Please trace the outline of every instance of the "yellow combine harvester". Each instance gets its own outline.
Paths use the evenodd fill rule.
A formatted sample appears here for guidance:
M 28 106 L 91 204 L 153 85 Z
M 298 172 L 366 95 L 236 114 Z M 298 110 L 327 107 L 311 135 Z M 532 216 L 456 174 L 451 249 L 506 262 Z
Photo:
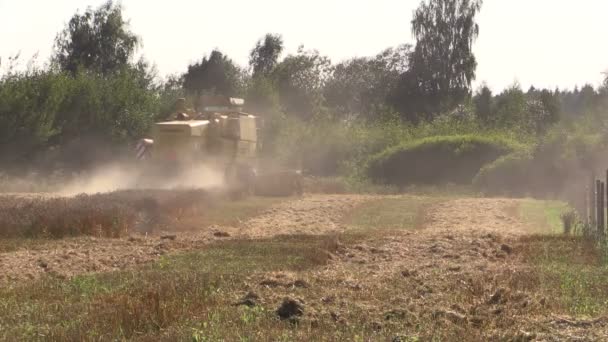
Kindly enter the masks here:
M 150 139 L 142 139 L 137 146 L 137 158 L 145 164 L 145 169 L 156 177 L 179 177 L 180 173 L 202 166 L 221 170 L 224 176 L 224 182 L 230 190 L 243 193 L 255 193 L 261 195 L 290 195 L 302 193 L 301 172 L 294 170 L 276 170 L 266 169 L 258 161 L 260 122 L 260 118 L 243 112 L 244 99 L 210 96 L 202 96 L 200 112 L 186 109 L 185 99 L 179 99 L 176 104 L 176 111 L 164 122 L 156 123 L 152 130 Z

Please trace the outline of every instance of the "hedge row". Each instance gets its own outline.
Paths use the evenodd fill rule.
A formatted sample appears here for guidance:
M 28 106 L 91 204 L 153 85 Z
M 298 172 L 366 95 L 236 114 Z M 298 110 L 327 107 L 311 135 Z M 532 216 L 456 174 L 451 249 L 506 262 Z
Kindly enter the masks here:
M 470 184 L 482 167 L 500 158 L 522 149 L 521 145 L 503 138 L 468 135 L 457 135 L 455 136 L 438 136 L 426 138 L 406 143 L 386 150 L 370 159 L 367 166 L 367 172 L 369 177 L 376 182 L 401 186 L 416 184 L 436 184 L 445 183 Z

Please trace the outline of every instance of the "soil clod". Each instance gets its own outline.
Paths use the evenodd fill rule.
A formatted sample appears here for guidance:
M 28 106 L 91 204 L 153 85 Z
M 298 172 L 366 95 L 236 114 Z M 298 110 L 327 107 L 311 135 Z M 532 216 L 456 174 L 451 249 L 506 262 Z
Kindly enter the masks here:
M 506 253 L 509 254 L 511 254 L 513 252 L 513 248 L 510 246 L 506 244 L 502 244 L 501 246 L 501 250 Z
M 289 298 L 285 298 L 283 302 L 276 312 L 279 317 L 283 320 L 291 320 L 298 317 L 302 316 L 304 313 L 304 306 L 298 301 L 294 299 Z

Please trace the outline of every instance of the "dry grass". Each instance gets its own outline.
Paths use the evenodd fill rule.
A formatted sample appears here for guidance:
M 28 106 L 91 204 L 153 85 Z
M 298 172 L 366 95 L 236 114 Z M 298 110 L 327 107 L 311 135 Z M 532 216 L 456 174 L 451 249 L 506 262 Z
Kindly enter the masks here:
M 482 257 L 465 257 L 472 247 L 469 237 L 439 236 L 426 238 L 422 232 L 411 233 L 407 230 L 420 228 L 429 206 L 442 198 L 422 198 L 403 196 L 366 204 L 346 217 L 345 222 L 358 228 L 343 234 L 328 236 L 284 236 L 266 240 L 230 241 L 208 246 L 197 252 L 164 257 L 156 263 L 132 271 L 80 276 L 67 280 L 48 277 L 33 283 L 0 289 L 0 340 L 93 340 L 290 341 L 447 340 L 473 341 L 484 340 L 529 340 L 526 331 L 544 331 L 547 338 L 556 332 L 535 324 L 554 314 L 594 316 L 607 314 L 608 289 L 604 283 L 608 272 L 601 254 L 577 238 L 557 236 L 524 238 L 516 244 L 507 259 L 494 260 L 491 265 Z M 285 296 L 304 302 L 306 314 L 296 323 L 280 320 L 275 311 Z M 502 242 L 485 235 L 478 238 L 488 251 L 501 249 Z M 461 258 L 447 261 L 429 249 L 439 243 L 448 255 L 462 254 Z M 248 291 L 259 295 L 255 306 L 235 305 Z M 217 218 L 231 219 L 227 211 L 216 211 Z M 495 304 L 492 298 L 500 291 L 504 291 Z M 454 272 L 441 267 L 458 266 Z M 294 285 L 301 279 L 306 286 Z
M 370 237 L 374 230 L 361 231 L 356 234 L 321 236 L 290 235 L 278 237 L 270 240 L 232 241 L 209 246 L 197 252 L 164 257 L 153 265 L 142 267 L 134 271 L 80 276 L 67 280 L 48 277 L 34 283 L 0 289 L 0 340 L 156 340 L 189 340 L 196 341 L 239 340 L 263 341 L 356 340 L 396 336 L 403 331 L 398 319 L 390 323 L 380 334 L 372 317 L 355 303 L 375 298 L 387 301 L 402 289 L 397 280 L 382 291 L 367 297 L 367 293 L 345 288 L 344 293 L 348 310 L 352 310 L 346 317 L 348 324 L 331 319 L 329 314 L 314 313 L 318 298 L 345 286 L 336 279 L 310 278 L 310 272 L 320 271 L 345 248 Z M 271 296 L 276 289 L 268 288 L 269 293 L 259 292 L 259 276 L 270 274 L 291 274 L 302 276 L 311 286 L 293 288 L 294 294 L 306 301 L 307 317 L 296 325 L 279 319 L 275 312 L 281 300 L 280 291 Z M 259 305 L 252 307 L 233 305 L 246 293 L 256 288 L 261 297 Z M 413 205 L 403 209 L 415 217 L 421 207 Z M 218 217 L 229 214 L 225 211 L 218 211 Z
M 343 194 L 348 192 L 348 185 L 343 178 L 336 177 L 305 177 L 303 180 L 303 187 L 304 191 L 308 193 L 331 194 Z
M 401 196 L 399 197 L 378 199 L 365 204 L 365 205 L 357 208 L 347 215 L 344 220 L 346 224 L 354 228 L 363 230 L 378 229 L 418 229 L 423 228 L 425 218 L 430 205 L 446 200 L 441 197 L 423 197 Z
M 325 248 L 332 245 L 331 238 L 295 237 L 287 237 L 269 241 L 237 241 L 222 243 L 208 248 L 200 252 L 167 257 L 152 265 L 136 271 L 96 275 L 80 276 L 70 280 L 46 279 L 37 283 L 9 289 L 0 289 L 0 340 L 112 340 L 116 339 L 169 340 L 190 340 L 197 336 L 206 340 L 226 339 L 231 340 L 246 336 L 254 336 L 262 331 L 268 336 L 292 332 L 290 325 L 279 322 L 272 311 L 233 306 L 234 300 L 247 291 L 246 278 L 255 272 L 277 271 L 281 270 L 302 271 L 327 264 L 328 254 Z
M 146 221 L 148 227 L 168 222 L 178 217 L 199 211 L 210 203 L 218 200 L 218 194 L 213 194 L 200 190 L 182 191 L 124 191 L 102 194 L 52 198 L 34 197 L 4 196 L 0 197 L 0 238 L 59 238 L 84 235 L 103 237 L 119 237 L 133 231 L 142 221 Z

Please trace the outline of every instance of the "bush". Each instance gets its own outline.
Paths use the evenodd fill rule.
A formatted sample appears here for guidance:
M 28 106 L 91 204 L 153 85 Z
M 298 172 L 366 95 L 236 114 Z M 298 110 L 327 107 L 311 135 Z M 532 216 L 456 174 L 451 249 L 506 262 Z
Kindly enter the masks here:
M 151 72 L 143 67 L 127 67 L 109 75 L 101 75 L 86 71 L 79 71 L 73 75 L 51 70 L 41 70 L 33 68 L 25 71 L 11 72 L 0 77 L 0 162 L 10 166 L 20 162 L 30 164 L 34 155 L 47 153 L 49 147 L 62 147 L 69 144 L 84 145 L 83 140 L 94 140 L 96 146 L 110 149 L 112 145 L 121 146 L 146 134 L 156 115 L 167 108 L 166 101 L 173 103 L 176 99 L 168 99 L 164 94 L 168 92 L 155 86 Z M 78 159 L 93 154 L 92 150 L 77 153 L 64 153 L 64 159 Z
M 305 122 L 291 118 L 286 118 L 279 124 L 277 137 L 272 143 L 277 158 L 288 166 L 302 168 L 308 175 L 322 176 L 351 175 L 371 155 L 410 137 L 408 126 L 396 124 L 382 123 L 369 124 L 357 122 L 348 122 L 340 120 L 322 119 Z
M 576 211 L 572 209 L 569 210 L 561 214 L 560 217 L 562 221 L 564 232 L 564 234 L 569 235 L 570 235 L 577 223 L 578 216 Z
M 551 129 L 534 148 L 523 150 L 500 158 L 494 162 L 482 168 L 474 180 L 476 187 L 487 194 L 519 196 L 554 197 L 567 198 L 572 205 L 579 209 L 584 208 L 585 191 L 592 169 L 598 171 L 598 175 L 604 172 L 600 169 L 606 166 L 605 148 L 606 144 L 605 137 L 595 132 L 596 128 L 586 127 L 585 118 L 573 124 L 566 122 L 560 124 Z
M 35 69 L 16 74 L 11 73 L 0 78 L 0 161 L 11 161 L 15 158 L 27 156 L 32 152 L 44 145 L 50 138 L 58 133 L 55 123 L 59 112 L 65 99 L 69 92 L 67 88 L 68 77 Z
M 533 183 L 529 179 L 534 178 L 533 163 L 534 162 L 532 153 L 528 151 L 519 151 L 501 157 L 493 162 L 481 168 L 473 181 L 474 186 L 487 194 L 498 195 L 525 195 L 530 192 L 529 184 Z
M 457 135 L 455 136 L 441 136 L 425 138 L 406 143 L 389 149 L 371 158 L 367 166 L 367 175 L 376 182 L 401 186 L 413 184 L 434 184 L 447 183 L 470 184 L 475 176 L 483 166 L 522 147 L 504 138 L 467 135 Z

